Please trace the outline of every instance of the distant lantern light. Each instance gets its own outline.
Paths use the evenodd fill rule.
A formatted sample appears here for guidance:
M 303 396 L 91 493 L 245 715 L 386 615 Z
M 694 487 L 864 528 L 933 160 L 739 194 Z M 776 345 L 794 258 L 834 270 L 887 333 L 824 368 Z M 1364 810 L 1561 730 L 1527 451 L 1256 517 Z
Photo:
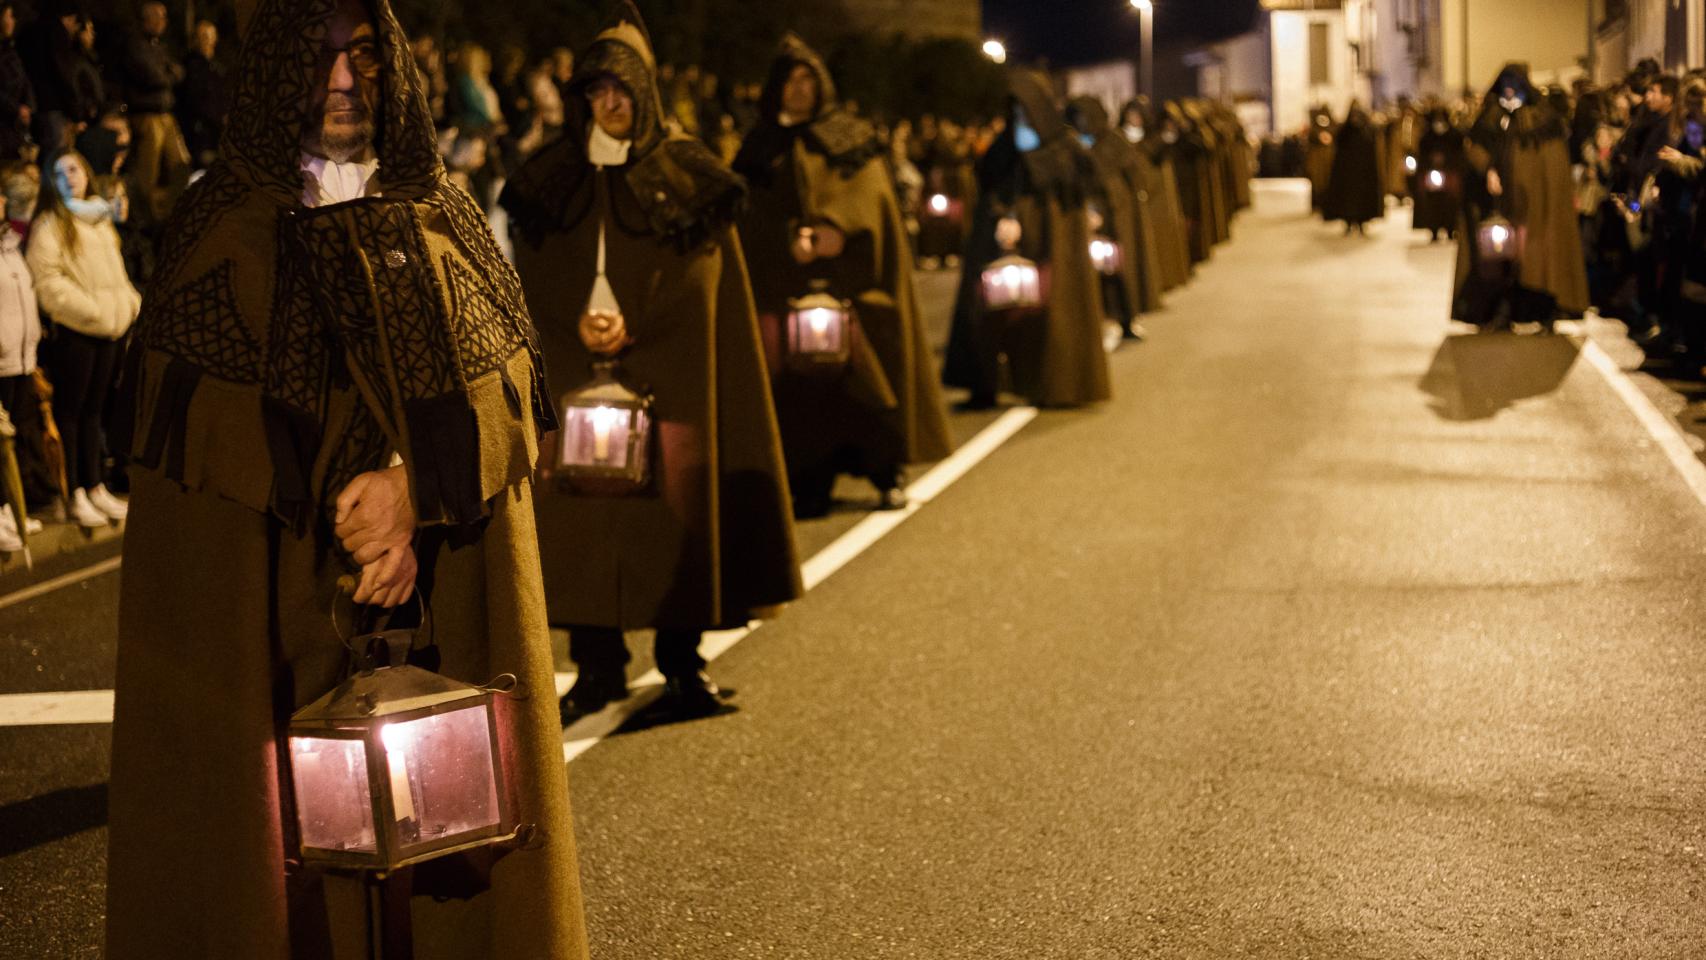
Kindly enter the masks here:
M 1413 174 L 1417 172 L 1418 168 L 1417 159 L 1413 156 L 1405 156 L 1405 167 L 1407 172 Z
M 1445 176 L 1443 172 L 1439 170 L 1430 170 L 1426 177 L 1426 185 L 1429 190 L 1435 192 L 1442 191 L 1445 186 Z
M 790 367 L 807 372 L 832 372 L 844 368 L 850 358 L 854 316 L 852 303 L 830 295 L 826 281 L 814 281 L 810 294 L 790 301 L 787 325 L 787 360 Z
M 650 433 L 652 425 L 652 400 L 647 394 L 624 383 L 616 360 L 608 359 L 593 362 L 594 379 L 563 396 L 559 403 L 560 425 L 554 455 L 549 458 L 550 474 L 561 484 L 580 492 L 592 494 L 623 495 L 640 491 L 650 483 Z
M 1096 238 L 1091 241 L 1089 249 L 1090 256 L 1095 267 L 1103 276 L 1113 276 L 1118 274 L 1123 262 L 1123 252 L 1119 244 L 1106 238 Z
M 931 196 L 929 202 L 929 206 L 932 213 L 938 216 L 945 216 L 948 212 L 951 204 L 949 199 L 946 195 L 938 193 Z
M 982 272 L 982 285 L 985 305 L 992 312 L 1033 309 L 1043 306 L 1043 297 L 1041 271 L 1035 262 L 1013 253 L 995 261 Z
M 288 737 L 300 853 L 306 863 L 382 874 L 454 852 L 507 842 L 519 834 L 511 818 L 494 702 L 501 685 L 481 689 L 405 663 L 415 632 L 400 629 L 357 640 L 369 666 L 293 716 Z
M 1500 215 L 1494 214 L 1482 222 L 1477 234 L 1477 248 L 1483 267 L 1492 273 L 1502 273 L 1507 266 L 1521 257 L 1524 240 L 1524 230 Z
M 990 39 L 983 44 L 983 52 L 988 59 L 998 64 L 1004 64 L 1007 59 L 1007 50 L 1001 41 Z

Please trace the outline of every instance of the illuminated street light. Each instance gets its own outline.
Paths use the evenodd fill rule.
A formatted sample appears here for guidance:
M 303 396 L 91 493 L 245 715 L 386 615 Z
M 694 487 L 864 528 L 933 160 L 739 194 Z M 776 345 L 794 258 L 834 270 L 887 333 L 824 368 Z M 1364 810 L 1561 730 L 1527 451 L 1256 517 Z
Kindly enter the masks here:
M 1131 0 L 1131 6 L 1136 10 L 1143 13 L 1148 14 L 1153 12 L 1153 4 L 1152 0 Z
M 985 56 L 995 63 L 1004 64 L 1007 58 L 1007 52 L 1003 43 L 997 40 L 991 39 L 985 42 L 982 49 Z
M 1141 25 L 1142 92 L 1153 100 L 1154 94 L 1154 0 L 1130 0 L 1131 7 L 1140 14 Z

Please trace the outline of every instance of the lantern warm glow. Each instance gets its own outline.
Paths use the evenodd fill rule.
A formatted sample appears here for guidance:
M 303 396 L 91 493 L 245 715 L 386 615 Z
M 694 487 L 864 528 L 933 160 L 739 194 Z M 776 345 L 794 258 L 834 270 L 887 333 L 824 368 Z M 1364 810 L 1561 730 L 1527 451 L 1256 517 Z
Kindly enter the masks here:
M 625 384 L 619 376 L 616 360 L 594 362 L 594 379 L 564 396 L 559 403 L 560 422 L 553 475 L 561 482 L 584 493 L 618 495 L 635 492 L 647 486 L 650 475 L 650 438 L 652 410 L 651 398 Z
M 292 717 L 289 750 L 300 850 L 306 863 L 383 873 L 446 854 L 510 839 L 516 832 L 508 811 L 493 692 L 403 664 L 413 632 L 394 631 L 367 640 L 391 648 L 384 665 L 359 673 Z
M 1035 262 L 1018 255 L 1009 255 L 993 262 L 982 273 L 982 284 L 985 306 L 992 311 L 1039 308 L 1043 303 L 1043 297 L 1040 270 Z
M 1524 232 L 1502 216 L 1494 215 L 1483 222 L 1478 233 L 1478 249 L 1483 260 L 1499 262 L 1507 262 L 1520 258 Z
M 1445 177 L 1442 171 L 1438 170 L 1430 170 L 1425 179 L 1426 184 L 1428 189 L 1435 192 L 1443 190 L 1445 186 Z
M 1090 256 L 1098 272 L 1105 276 L 1112 276 L 1118 274 L 1123 261 L 1123 253 L 1119 244 L 1104 238 L 1095 238 L 1090 243 Z
M 853 316 L 852 304 L 830 294 L 825 283 L 817 282 L 809 295 L 790 301 L 787 325 L 787 357 L 790 367 L 812 371 L 830 371 L 844 367 L 850 356 Z
M 949 199 L 946 195 L 937 193 L 931 196 L 929 202 L 929 206 L 932 213 L 938 216 L 942 216 L 946 215 L 950 207 L 950 203 Z
M 1417 159 L 1413 156 L 1405 156 L 1405 167 L 1407 172 L 1413 174 L 1417 172 L 1418 168 L 1418 164 Z

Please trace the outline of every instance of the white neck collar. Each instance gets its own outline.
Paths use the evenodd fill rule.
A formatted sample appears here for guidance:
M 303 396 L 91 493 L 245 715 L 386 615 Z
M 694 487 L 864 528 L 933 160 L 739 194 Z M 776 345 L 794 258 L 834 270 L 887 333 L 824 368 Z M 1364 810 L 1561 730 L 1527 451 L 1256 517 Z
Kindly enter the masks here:
M 619 140 L 606 132 L 594 121 L 589 137 L 587 152 L 589 161 L 599 167 L 621 166 L 627 164 L 632 145 L 632 140 Z

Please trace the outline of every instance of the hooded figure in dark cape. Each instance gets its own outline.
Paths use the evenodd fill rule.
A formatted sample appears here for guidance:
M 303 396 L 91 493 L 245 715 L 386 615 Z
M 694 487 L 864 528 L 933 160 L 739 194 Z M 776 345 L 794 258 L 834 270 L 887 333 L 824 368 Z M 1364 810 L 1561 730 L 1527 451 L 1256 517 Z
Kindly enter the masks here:
M 1178 134 L 1176 129 L 1158 121 L 1148 98 L 1139 96 L 1124 107 L 1121 132 L 1137 149 L 1141 172 L 1149 197 L 1149 206 L 1154 215 L 1154 231 L 1161 290 L 1165 292 L 1181 287 L 1189 281 L 1192 269 L 1189 247 L 1189 233 L 1181 205 L 1178 183 L 1173 157 L 1177 147 Z
M 1090 261 L 1087 205 L 1095 176 L 1088 154 L 1060 115 L 1047 77 L 1031 69 L 1010 69 L 1011 97 L 1007 128 L 985 155 L 979 166 L 979 200 L 971 226 L 944 374 L 947 384 L 971 390 L 970 408 L 987 408 L 997 403 L 1004 355 L 1014 391 L 1043 406 L 1073 406 L 1103 401 L 1111 395 L 1106 353 L 1103 344 L 1103 310 L 1099 275 Z M 997 230 L 1018 235 L 1015 252 L 1037 263 L 1046 277 L 1042 310 L 1023 316 L 986 310 L 982 287 L 983 270 L 1006 253 Z
M 1520 322 L 1538 322 L 1548 326 L 1559 316 L 1580 316 L 1589 304 L 1585 265 L 1574 205 L 1574 191 L 1565 120 L 1552 109 L 1529 83 L 1525 65 L 1508 64 L 1487 94 L 1469 134 L 1470 175 L 1465 198 L 1466 228 L 1459 235 L 1453 318 L 1479 325 L 1497 327 Z M 1496 213 L 1508 219 L 1521 236 L 1518 260 L 1506 267 L 1483 262 L 1476 241 L 1482 221 Z
M 1207 262 L 1219 237 L 1215 192 L 1214 160 L 1210 143 L 1187 115 L 1182 104 L 1174 100 L 1163 107 L 1163 124 L 1176 138 L 1172 153 L 1179 189 L 1179 195 L 1187 229 L 1190 256 L 1193 263 Z
M 1462 196 L 1468 165 L 1465 134 L 1452 123 L 1450 112 L 1441 106 L 1428 112 L 1416 150 L 1417 164 L 1412 229 L 1429 230 L 1436 242 L 1440 233 L 1455 235 L 1462 215 Z
M 1336 146 L 1326 192 L 1321 209 L 1323 219 L 1329 222 L 1342 220 L 1346 225 L 1346 233 L 1363 231 L 1365 223 L 1384 217 L 1385 180 L 1380 165 L 1379 133 L 1365 111 L 1354 103 L 1336 136 Z
M 802 593 L 783 458 L 747 268 L 734 220 L 746 194 L 744 183 L 701 143 L 665 125 L 654 53 L 637 10 L 625 2 L 577 62 L 569 87 L 567 133 L 524 165 L 500 198 L 514 225 L 516 261 L 558 391 L 568 391 L 591 377 L 594 360 L 581 318 L 596 308 L 619 315 L 622 376 L 654 398 L 651 488 L 628 497 L 591 495 L 546 483 L 537 510 L 551 624 L 568 628 L 580 678 L 564 702 L 565 720 L 626 695 L 624 630 L 656 628 L 657 663 L 679 708 L 694 712 L 713 710 L 716 691 L 696 650 L 702 630 L 742 625 Z M 618 111 L 625 96 L 631 124 L 614 134 L 595 120 L 594 96 Z
M 1123 316 L 1110 309 L 1109 314 L 1124 327 L 1127 336 L 1137 335 L 1136 314 L 1157 311 L 1161 305 L 1160 270 L 1150 193 L 1144 163 L 1136 147 L 1111 125 L 1105 106 L 1095 97 L 1078 97 L 1068 107 L 1071 121 L 1088 143 L 1105 196 L 1103 232 L 1119 243 L 1122 255 L 1119 273 L 1103 285 L 1106 292 L 1111 286 L 1119 298 L 1112 302 L 1127 305 Z
M 944 459 L 952 450 L 936 363 L 918 307 L 907 231 L 874 127 L 839 106 L 832 78 L 819 56 L 792 34 L 785 39 L 760 100 L 760 118 L 733 163 L 752 191 L 740 224 L 750 257 L 752 286 L 766 340 L 797 516 L 820 516 L 828 512 L 836 475 L 845 473 L 869 478 L 888 508 L 904 507 L 903 466 Z M 787 357 L 789 302 L 816 289 L 852 303 L 855 315 L 848 364 L 831 370 L 795 370 Z
M 534 333 L 518 286 L 477 206 L 446 180 L 407 38 L 384 0 L 264 0 L 251 21 L 220 161 L 179 201 L 136 331 L 123 386 L 134 416 L 123 420 L 114 446 L 131 451 L 132 493 L 121 599 L 110 808 L 107 957 L 290 957 L 365 956 L 367 894 L 357 879 L 302 868 L 285 734 L 290 715 L 348 677 L 353 665 L 333 616 L 342 578 L 360 575 L 356 599 L 398 605 L 415 585 L 433 613 L 420 655 L 442 675 L 476 685 L 510 673 L 520 680 L 513 697 L 500 698 L 500 742 L 516 819 L 536 827 L 531 843 L 450 855 L 392 876 L 391 893 L 410 897 L 416 957 L 586 957 L 565 767 L 551 697 L 553 670 L 533 527 L 532 474 L 537 432 L 551 425 Z M 389 491 L 386 537 L 351 545 L 382 491 Z M 333 147 L 334 114 L 342 131 L 369 125 L 363 147 Z
M 1312 207 L 1319 212 L 1326 197 L 1329 179 L 1332 171 L 1335 140 L 1335 126 L 1331 112 L 1324 104 L 1312 111 L 1305 135 L 1307 142 L 1305 157 L 1305 170 L 1312 187 Z

